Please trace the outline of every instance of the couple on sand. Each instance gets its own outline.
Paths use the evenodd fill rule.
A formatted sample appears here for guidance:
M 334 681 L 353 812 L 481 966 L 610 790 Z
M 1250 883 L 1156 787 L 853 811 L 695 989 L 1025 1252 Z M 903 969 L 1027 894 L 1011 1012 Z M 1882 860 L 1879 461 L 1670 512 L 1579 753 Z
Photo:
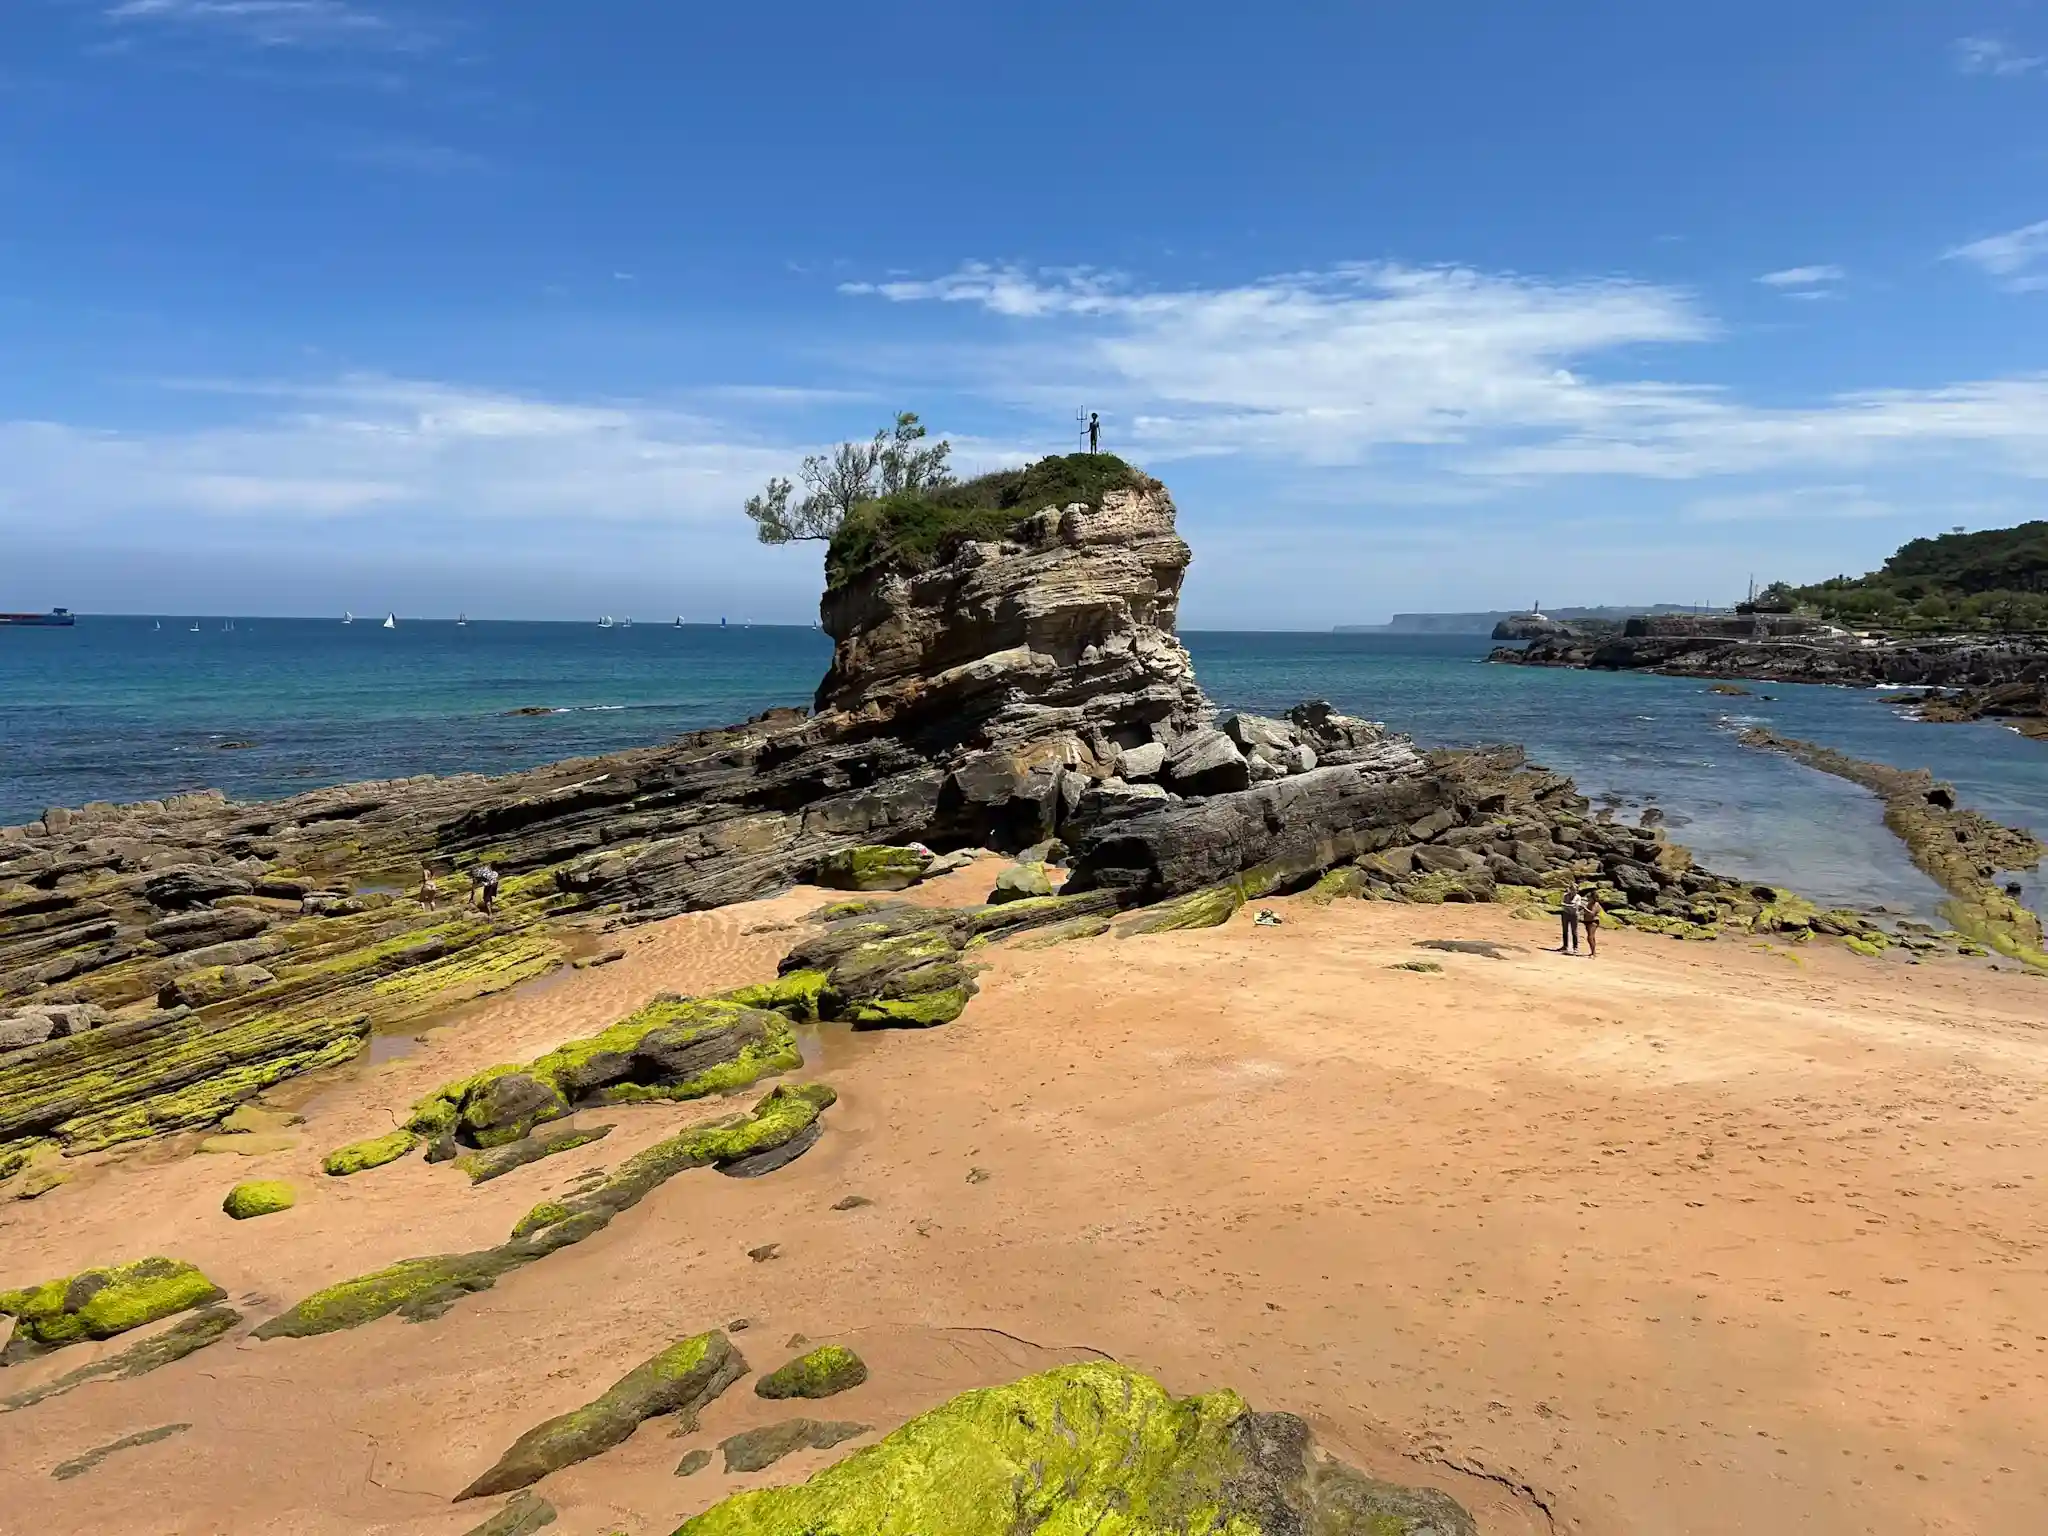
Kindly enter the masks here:
M 1575 884 L 1568 893 L 1560 909 L 1561 929 L 1560 954 L 1577 954 L 1579 937 L 1583 931 L 1588 957 L 1597 957 L 1597 934 L 1602 915 L 1597 895 L 1590 891 L 1583 893 Z

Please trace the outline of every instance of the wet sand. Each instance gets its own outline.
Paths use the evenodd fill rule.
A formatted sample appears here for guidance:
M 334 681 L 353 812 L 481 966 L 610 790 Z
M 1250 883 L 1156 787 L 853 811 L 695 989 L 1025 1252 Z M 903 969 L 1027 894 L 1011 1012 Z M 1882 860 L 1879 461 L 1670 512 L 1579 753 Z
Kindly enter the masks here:
M 225 1343 L 137 1381 L 97 1384 L 0 1419 L 0 1526 L 40 1532 L 458 1536 L 498 1506 L 448 1500 L 532 1423 L 585 1401 L 675 1337 L 747 1319 L 733 1338 L 757 1370 L 781 1364 L 793 1335 L 852 1344 L 872 1366 L 868 1384 L 819 1404 L 771 1404 L 735 1387 L 682 1439 L 657 1419 L 622 1447 L 543 1482 L 564 1536 L 661 1533 L 734 1488 L 794 1480 L 848 1451 L 804 1452 L 753 1476 L 671 1475 L 683 1452 L 797 1413 L 890 1427 L 964 1388 L 1105 1354 L 1189 1393 L 1223 1386 L 1311 1419 L 1325 1445 L 1379 1474 L 1451 1490 L 1492 1536 L 1528 1532 L 2035 1532 L 2048 1527 L 2048 1275 L 2044 1275 L 2048 981 L 1961 964 L 1863 960 L 1833 946 L 1698 945 L 1612 933 L 1595 962 L 1544 952 L 1553 932 L 1493 908 L 1270 902 L 1286 924 L 987 951 L 982 993 L 958 1022 L 933 1031 L 854 1035 L 831 1025 L 806 1039 L 807 1069 L 841 1092 L 815 1150 L 764 1179 L 683 1174 L 600 1233 L 415 1326 L 394 1318 L 320 1339 Z M 254 1157 L 197 1153 L 195 1136 L 83 1161 L 75 1181 L 32 1203 L 0 1202 L 0 1287 L 157 1252 L 198 1262 L 257 1321 L 319 1286 L 404 1257 L 491 1245 L 538 1199 L 729 1103 L 587 1112 L 611 1137 L 480 1186 L 414 1159 L 340 1182 L 318 1172 L 323 1151 L 390 1127 L 437 1082 L 595 1030 L 664 990 L 692 993 L 769 977 L 817 891 L 631 931 L 625 959 L 466 1008 L 404 1055 L 274 1096 L 307 1116 L 296 1148 Z M 259 1175 L 298 1183 L 297 1209 L 239 1225 L 218 1212 L 229 1185 Z M 194 1428 L 58 1483 L 50 1469 L 96 1446 L 173 1421 Z M 62 1374 L 132 1337 L 0 1371 L 0 1394 Z M 915 899 L 969 902 L 988 888 L 990 866 L 936 882 Z M 1504 957 L 1416 949 L 1431 937 L 1496 941 Z

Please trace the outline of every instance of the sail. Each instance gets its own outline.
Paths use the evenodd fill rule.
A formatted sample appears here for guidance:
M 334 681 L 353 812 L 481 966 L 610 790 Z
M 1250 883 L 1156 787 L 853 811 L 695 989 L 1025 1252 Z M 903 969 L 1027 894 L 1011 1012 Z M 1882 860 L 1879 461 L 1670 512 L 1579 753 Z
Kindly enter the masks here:
M 396 625 L 395 612 L 387 614 L 386 620 L 383 623 L 382 627 L 386 629 L 395 629 Z

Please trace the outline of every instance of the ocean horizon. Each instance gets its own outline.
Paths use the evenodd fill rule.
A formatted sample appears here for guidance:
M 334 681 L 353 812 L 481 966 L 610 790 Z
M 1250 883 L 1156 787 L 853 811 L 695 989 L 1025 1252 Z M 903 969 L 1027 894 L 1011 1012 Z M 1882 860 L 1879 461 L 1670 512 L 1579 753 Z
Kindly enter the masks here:
M 663 741 L 780 706 L 807 705 L 831 655 L 830 638 L 806 625 L 639 622 L 607 628 L 586 620 L 455 620 L 302 618 L 168 615 L 84 616 L 75 628 L 0 630 L 0 826 L 33 821 L 46 807 L 143 800 L 205 787 L 253 801 L 351 781 L 461 772 L 497 773 Z M 1703 680 L 1487 665 L 1485 635 L 1195 630 L 1182 633 L 1204 688 L 1220 709 L 1275 713 L 1309 697 L 1390 725 L 1429 747 L 1513 742 L 1625 816 L 1657 805 L 1678 840 L 1719 871 L 1796 888 L 1828 903 L 1874 904 L 1930 917 L 1941 894 L 1908 860 L 1866 791 L 1738 744 L 1737 731 L 1758 724 L 1873 760 L 1934 771 L 1983 813 L 2048 837 L 2048 755 L 1997 723 L 1934 727 L 1899 717 L 1883 691 L 1755 683 L 1748 698 L 1713 694 Z M 2038 875 L 2024 882 L 2032 905 L 2045 895 Z

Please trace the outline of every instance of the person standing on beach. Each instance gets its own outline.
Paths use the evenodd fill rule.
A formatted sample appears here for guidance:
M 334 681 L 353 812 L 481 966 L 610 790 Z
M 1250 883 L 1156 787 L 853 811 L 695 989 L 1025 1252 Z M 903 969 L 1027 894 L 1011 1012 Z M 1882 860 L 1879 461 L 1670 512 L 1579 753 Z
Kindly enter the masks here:
M 1091 411 L 1089 416 L 1088 429 L 1089 453 L 1093 455 L 1099 452 L 1099 442 L 1100 426 L 1098 414 Z
M 1602 910 L 1596 892 L 1588 892 L 1580 903 L 1580 924 L 1583 929 L 1588 958 L 1597 957 L 1597 933 L 1602 915 Z
M 428 910 L 437 910 L 439 893 L 431 865 L 423 865 L 419 893 L 420 903 Z
M 1576 954 L 1580 911 L 1580 899 L 1577 887 L 1573 886 L 1567 893 L 1560 907 L 1561 937 L 1559 954 Z

